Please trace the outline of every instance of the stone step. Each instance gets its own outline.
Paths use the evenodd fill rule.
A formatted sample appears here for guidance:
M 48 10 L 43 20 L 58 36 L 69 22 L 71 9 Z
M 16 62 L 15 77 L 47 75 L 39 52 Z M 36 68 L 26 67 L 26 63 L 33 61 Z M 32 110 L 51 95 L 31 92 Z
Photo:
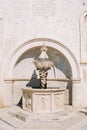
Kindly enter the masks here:
M 41 113 L 43 114 L 39 113 L 33 113 L 30 111 L 26 111 L 22 109 L 17 106 L 12 107 L 9 111 L 9 114 L 12 116 L 17 118 L 23 121 L 29 122 L 32 121 L 46 121 L 44 122 L 49 121 L 53 121 L 51 122 L 56 121 L 56 122 L 59 121 L 64 120 L 75 114 L 75 112 L 73 112 L 70 110 L 71 111 L 67 111 L 63 109 L 62 108 L 59 112 L 55 113 Z
M 0 113 L 0 120 L 6 123 L 15 128 L 20 128 L 20 124 L 22 128 L 22 125 L 24 128 L 25 123 L 21 120 L 18 119 L 11 116 L 7 113 L 6 112 L 1 115 Z
M 14 129 L 19 130 L 38 130 L 36 129 L 41 130 L 66 130 L 64 129 L 69 130 L 75 130 L 72 128 L 76 128 L 75 126 L 85 119 L 86 117 L 86 115 L 80 112 L 73 113 L 72 109 L 71 109 L 64 111 L 60 111 L 59 113 L 55 113 L 49 114 L 51 113 L 46 114 L 42 114 L 34 113 L 28 111 L 24 111 L 24 110 L 16 106 L 17 107 L 13 107 L 10 109 L 5 111 L 1 111 L 0 114 L 0 120 L 13 127 Z M 59 118 L 60 116 L 61 118 L 61 119 Z
M 19 113 L 17 112 L 18 113 L 10 112 L 8 113 L 13 117 L 15 117 L 23 121 L 28 122 L 34 122 L 38 121 L 36 122 L 40 121 L 38 122 L 45 121 L 43 122 L 53 121 L 51 122 L 55 121 L 53 122 L 57 121 L 61 121 L 61 118 L 56 115 L 57 116 L 50 115 L 52 116 L 48 115 L 50 116 L 44 115 L 46 116 L 42 115 L 34 115 L 36 114 L 28 115 L 24 114 L 20 112 Z
M 23 121 L 26 121 L 27 115 L 24 114 L 19 112 L 20 113 L 16 113 L 10 112 L 8 113 L 13 117 L 17 118 Z
M 63 126 L 62 126 L 61 122 L 49 122 L 39 121 L 35 122 L 37 121 L 33 122 L 35 121 L 29 122 L 25 122 L 14 117 L 13 117 L 7 113 L 8 114 L 4 113 L 6 114 L 2 116 L 0 114 L 0 120 L 13 127 L 14 129 L 19 130 L 64 130 Z

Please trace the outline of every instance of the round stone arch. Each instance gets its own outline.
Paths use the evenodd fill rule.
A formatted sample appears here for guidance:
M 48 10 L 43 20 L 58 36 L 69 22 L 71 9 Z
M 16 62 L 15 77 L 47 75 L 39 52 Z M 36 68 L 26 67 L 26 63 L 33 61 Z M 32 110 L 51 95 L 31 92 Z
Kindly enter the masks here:
M 6 65 L 5 74 L 5 80 L 13 79 L 13 70 L 16 63 L 20 56 L 28 50 L 35 47 L 42 46 L 43 44 L 47 45 L 47 46 L 55 49 L 62 53 L 66 58 L 68 61 L 70 65 L 72 73 L 72 79 L 74 80 L 78 80 L 79 78 L 80 73 L 79 75 L 79 69 L 78 64 L 74 56 L 70 50 L 65 46 L 59 42 L 55 40 L 44 38 L 37 38 L 39 39 L 34 39 L 22 44 L 22 45 L 19 46 L 9 58 Z

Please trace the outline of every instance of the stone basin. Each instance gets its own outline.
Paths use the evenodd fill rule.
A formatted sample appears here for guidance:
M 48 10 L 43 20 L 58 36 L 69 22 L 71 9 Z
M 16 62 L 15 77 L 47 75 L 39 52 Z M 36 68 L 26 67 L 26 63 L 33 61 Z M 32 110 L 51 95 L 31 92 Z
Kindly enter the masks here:
M 57 112 L 64 107 L 64 95 L 65 89 L 38 89 L 26 88 L 22 88 L 23 95 L 22 100 L 22 106 L 24 110 L 31 111 L 35 113 L 50 113 Z

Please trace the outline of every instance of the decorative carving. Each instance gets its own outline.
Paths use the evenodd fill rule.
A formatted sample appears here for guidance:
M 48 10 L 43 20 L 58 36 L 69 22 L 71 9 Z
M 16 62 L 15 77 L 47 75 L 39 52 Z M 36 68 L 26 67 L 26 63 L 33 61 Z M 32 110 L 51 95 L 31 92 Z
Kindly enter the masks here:
M 59 94 L 55 94 L 54 97 L 54 109 L 57 110 L 59 108 L 63 107 L 63 102 L 64 102 L 63 98 L 64 100 L 64 94 L 62 93 L 57 93 Z
M 29 94 L 27 93 L 29 92 L 25 93 L 27 92 L 23 92 L 23 93 L 25 104 L 24 106 L 27 108 L 31 109 L 31 95 Z
M 27 99 L 26 100 L 26 105 L 25 103 L 26 108 L 29 108 L 30 110 L 31 106 L 31 99 L 29 98 Z
M 46 89 L 47 87 L 47 80 L 48 70 L 52 68 L 50 67 L 54 64 L 53 63 L 52 61 L 49 61 L 48 56 L 46 52 L 47 52 L 47 47 L 45 46 L 44 45 L 41 49 L 41 53 L 39 57 L 39 60 L 34 60 L 34 63 L 37 69 L 38 70 L 39 70 L 40 81 L 40 85 L 42 89 Z
M 40 100 L 41 108 L 41 110 L 45 110 L 47 105 L 47 100 L 46 96 L 42 96 Z
M 24 110 L 31 111 L 35 113 L 45 113 L 54 112 L 58 112 L 59 109 L 63 108 L 64 104 L 64 93 L 65 89 L 42 89 L 44 90 L 40 89 L 34 89 L 24 88 L 22 89 L 23 93 L 22 102 L 23 108 Z M 25 96 L 26 95 L 28 96 Z
M 60 102 L 60 100 L 59 95 L 56 95 L 55 98 L 55 103 L 56 107 L 58 107 Z
M 47 77 L 48 73 L 47 70 L 40 70 L 39 72 L 40 80 L 40 84 L 41 88 L 45 88 L 43 89 L 47 88 Z

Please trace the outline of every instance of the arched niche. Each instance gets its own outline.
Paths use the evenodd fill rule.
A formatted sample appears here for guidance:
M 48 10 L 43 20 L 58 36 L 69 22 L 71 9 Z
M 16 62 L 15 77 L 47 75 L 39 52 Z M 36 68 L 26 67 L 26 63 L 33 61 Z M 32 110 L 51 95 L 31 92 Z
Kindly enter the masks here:
M 27 42 L 18 47 L 11 56 L 8 61 L 7 64 L 5 72 L 5 80 L 10 80 L 14 81 L 12 87 L 13 85 L 13 100 L 14 104 L 17 104 L 21 96 L 21 87 L 26 87 L 28 83 L 30 83 L 31 78 L 37 78 L 38 72 L 36 72 L 33 62 L 33 61 L 37 55 L 38 58 L 38 54 L 39 56 L 41 46 L 45 44 L 47 46 L 48 50 L 48 54 L 50 59 L 54 61 L 54 68 L 53 68 L 49 71 L 48 80 L 49 78 L 48 86 L 55 87 L 55 86 L 62 87 L 66 87 L 68 91 L 66 95 L 69 95 L 67 96 L 66 96 L 68 100 L 67 101 L 68 103 L 72 103 L 72 81 L 70 80 L 70 82 L 67 82 L 67 78 L 68 79 L 77 80 L 79 79 L 79 69 L 78 65 L 74 56 L 69 49 L 64 46 L 64 45 L 57 41 L 50 39 L 42 38 L 38 38 L 40 39 L 34 39 Z M 61 80 L 58 80 L 59 79 Z M 35 84 L 36 86 L 36 83 Z
M 16 63 L 14 67 L 13 76 L 15 78 L 20 78 L 18 79 L 22 78 L 22 80 L 25 76 L 26 79 L 36 78 L 38 76 L 38 72 L 35 67 L 33 61 L 34 63 L 34 60 L 38 59 L 41 52 L 41 50 L 40 52 L 41 46 L 37 46 L 39 47 L 34 47 L 28 50 L 20 56 Z M 49 57 L 49 60 L 53 61 L 54 65 L 53 66 L 49 71 L 48 75 L 48 79 L 59 79 L 64 78 L 62 79 L 70 78 L 72 77 L 72 73 L 70 65 L 68 61 L 64 55 L 62 55 L 62 53 L 56 49 L 55 49 L 51 47 L 47 47 L 48 50 L 47 53 Z M 36 74 L 32 74 L 35 73 L 36 70 Z

